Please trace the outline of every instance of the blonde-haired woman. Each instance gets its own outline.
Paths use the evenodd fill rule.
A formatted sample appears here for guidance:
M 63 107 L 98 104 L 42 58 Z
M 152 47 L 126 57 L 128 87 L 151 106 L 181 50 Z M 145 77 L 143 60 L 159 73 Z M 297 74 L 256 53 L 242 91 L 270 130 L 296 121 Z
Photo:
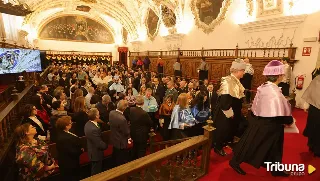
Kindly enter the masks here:
M 180 139 L 190 136 L 189 132 L 191 131 L 192 126 L 196 125 L 195 124 L 195 119 L 192 114 L 189 107 L 188 97 L 186 93 L 183 93 L 178 96 L 177 102 L 174 108 L 171 116 L 171 120 L 168 129 L 172 130 L 171 131 L 171 139 Z
M 71 109 L 74 113 L 75 109 L 74 111 L 75 105 L 75 101 L 77 97 L 83 97 L 83 91 L 80 89 L 76 89 L 74 93 L 71 97 Z
M 84 132 L 84 127 L 88 120 L 89 120 L 86 107 L 85 104 L 85 97 L 81 96 L 75 99 L 74 108 L 74 113 L 72 117 L 73 122 L 76 122 L 74 129 L 77 136 L 81 137 L 85 135 Z
M 145 96 L 146 92 L 146 86 L 142 85 L 140 88 L 139 96 L 140 95 L 141 96 Z
M 49 153 L 47 144 L 43 141 L 33 138 L 38 133 L 35 127 L 28 123 L 26 123 L 19 126 L 15 129 L 15 133 L 17 137 L 16 160 L 19 170 L 19 180 L 28 181 L 38 181 L 42 178 L 46 177 L 52 173 L 57 166 L 54 161 L 51 157 Z

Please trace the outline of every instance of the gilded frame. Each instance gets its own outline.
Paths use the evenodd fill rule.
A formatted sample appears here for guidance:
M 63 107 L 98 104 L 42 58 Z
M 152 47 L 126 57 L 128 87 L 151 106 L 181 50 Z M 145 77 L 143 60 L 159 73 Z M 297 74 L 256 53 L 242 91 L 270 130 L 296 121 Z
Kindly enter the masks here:
M 258 6 L 257 13 L 257 17 L 261 17 L 273 15 L 282 14 L 283 12 L 283 6 L 282 1 L 284 0 L 276 0 L 276 7 L 268 10 L 264 9 L 264 6 L 265 0 L 257 0 L 257 8 Z
M 154 12 L 156 16 L 158 16 L 158 20 L 156 30 L 153 36 L 152 34 L 151 34 L 149 30 L 148 24 L 149 14 L 150 10 L 153 11 L 150 7 L 147 12 L 147 14 L 145 20 L 145 24 L 147 31 L 148 36 L 151 41 L 153 41 L 158 34 L 159 32 L 159 28 L 161 21 L 160 17 L 156 14 L 156 12 Z
M 232 2 L 232 0 L 224 0 L 221 9 L 220 7 L 220 11 L 216 19 L 215 19 L 208 25 L 201 21 L 199 15 L 199 11 L 197 7 L 196 8 L 196 4 L 198 0 L 192 0 L 191 4 L 191 8 L 192 12 L 195 17 L 195 24 L 196 24 L 198 28 L 202 29 L 204 32 L 204 33 L 208 34 L 212 32 L 213 32 L 214 28 L 222 22 L 225 18 L 226 13 L 229 7 Z

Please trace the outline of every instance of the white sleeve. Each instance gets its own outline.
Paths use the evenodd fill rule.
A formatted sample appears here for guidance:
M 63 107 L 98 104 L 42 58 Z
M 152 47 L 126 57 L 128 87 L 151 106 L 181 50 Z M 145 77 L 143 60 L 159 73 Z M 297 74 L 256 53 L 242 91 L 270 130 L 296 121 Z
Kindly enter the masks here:
M 232 108 L 230 108 L 230 109 L 226 111 L 222 110 L 225 115 L 227 118 L 232 118 L 230 117 L 234 116 L 234 113 Z

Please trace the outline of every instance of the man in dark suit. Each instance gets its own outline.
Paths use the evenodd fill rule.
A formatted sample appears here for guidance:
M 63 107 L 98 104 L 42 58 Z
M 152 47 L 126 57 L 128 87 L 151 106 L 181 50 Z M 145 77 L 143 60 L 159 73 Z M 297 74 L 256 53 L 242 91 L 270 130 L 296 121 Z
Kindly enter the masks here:
M 80 138 L 76 135 L 68 131 L 71 129 L 72 125 L 71 117 L 69 116 L 64 116 L 60 118 L 56 121 L 56 126 L 59 131 L 58 137 L 56 145 L 57 150 L 58 154 L 58 160 L 59 168 L 61 175 L 61 177 L 60 177 L 62 181 L 79 181 L 79 171 L 80 167 L 79 158 L 83 151 L 83 149 L 81 146 Z
M 215 93 L 214 88 L 212 84 L 209 84 L 207 88 L 207 95 L 210 111 L 211 109 L 211 116 L 213 116 L 214 109 L 215 109 L 218 96 L 216 92 Z
M 133 80 L 132 84 L 134 88 L 138 91 L 139 91 L 139 87 L 140 83 L 139 73 L 137 71 L 136 73 L 135 71 Z
M 97 121 L 99 120 L 99 113 L 98 109 L 94 108 L 92 108 L 88 113 L 89 120 L 86 124 L 84 128 L 86 139 L 87 137 L 87 144 L 89 160 L 91 161 L 91 175 L 99 174 L 102 170 L 102 162 L 104 155 L 104 150 L 107 149 L 108 145 L 102 140 L 101 135 L 101 131 L 99 127 L 99 125 Z
M 153 80 L 152 91 L 152 96 L 155 97 L 156 101 L 157 99 L 158 105 L 162 105 L 161 104 L 163 101 L 163 99 L 165 95 L 165 87 L 164 89 L 163 85 L 159 84 L 159 80 L 158 78 L 154 78 Z
M 132 107 L 130 108 L 131 122 L 130 132 L 134 143 L 133 146 L 133 160 L 145 156 L 146 151 L 147 147 L 147 141 L 149 137 L 148 133 L 149 133 L 153 124 L 153 122 L 147 112 L 143 110 L 144 101 L 144 97 L 142 96 L 136 96 L 136 107 Z
M 166 91 L 165 96 L 172 95 L 173 97 L 173 101 L 176 102 L 178 97 L 178 92 L 174 87 L 174 82 L 172 81 L 168 81 L 167 86 L 168 89 Z
M 122 165 L 123 164 L 127 162 L 127 156 L 128 154 L 127 149 L 127 145 L 131 143 L 130 132 L 129 126 L 125 117 L 123 113 L 128 106 L 128 102 L 125 100 L 120 100 L 117 105 L 117 109 L 110 112 L 109 116 L 109 120 L 111 133 L 110 139 L 111 143 L 113 146 L 113 157 L 115 165 L 116 166 Z
M 83 93 L 84 98 L 88 93 L 88 92 L 84 86 L 85 86 L 86 82 L 85 80 L 80 80 L 80 87 L 81 85 L 80 89 L 84 92 Z

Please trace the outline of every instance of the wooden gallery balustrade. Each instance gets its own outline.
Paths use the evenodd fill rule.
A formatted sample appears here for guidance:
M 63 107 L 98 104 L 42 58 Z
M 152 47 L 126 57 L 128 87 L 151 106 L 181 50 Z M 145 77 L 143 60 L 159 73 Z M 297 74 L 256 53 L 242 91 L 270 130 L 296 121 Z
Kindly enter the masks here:
M 255 71 L 252 84 L 253 84 L 253 88 L 257 88 L 260 85 L 265 82 L 265 77 L 260 75 L 262 75 L 263 69 L 268 62 L 275 59 L 279 60 L 285 57 L 290 58 L 289 63 L 293 68 L 295 61 L 296 48 L 291 43 L 290 47 L 282 48 L 248 48 L 240 49 L 237 45 L 236 49 L 212 49 L 190 50 L 186 50 L 158 51 L 133 52 L 129 52 L 130 65 L 132 65 L 132 61 L 135 57 L 137 58 L 141 56 L 142 60 L 147 56 L 151 59 L 150 70 L 157 72 L 157 61 L 160 56 L 165 62 L 164 67 L 164 75 L 174 75 L 173 65 L 179 57 L 181 62 L 182 68 L 182 73 L 183 77 L 190 78 L 198 78 L 197 68 L 200 64 L 201 58 L 205 58 L 205 59 L 209 66 L 209 77 L 210 81 L 214 82 L 218 82 L 220 78 L 229 74 L 232 61 L 237 58 L 243 58 L 248 57 Z
M 139 180 L 151 181 L 155 180 L 160 181 L 187 180 L 196 180 L 206 174 L 207 174 L 209 169 L 210 153 L 212 142 L 212 132 L 215 128 L 212 127 L 212 121 L 208 120 L 208 125 L 204 127 L 204 135 L 189 138 L 180 140 L 174 140 L 163 142 L 159 142 L 153 143 L 151 134 L 149 155 L 101 173 L 85 179 L 82 181 L 123 181 L 130 180 L 134 181 Z
M 1 176 L 0 180 L 12 180 L 12 176 L 17 173 L 12 173 L 16 170 L 14 168 L 15 156 L 15 150 L 14 131 L 17 125 L 18 125 L 22 122 L 21 112 L 26 103 L 30 103 L 30 99 L 32 95 L 34 85 L 40 83 L 42 84 L 45 83 L 43 77 L 47 76 L 49 67 L 40 74 L 38 73 L 24 73 L 26 87 L 21 93 L 17 93 L 10 103 L 1 111 L 0 116 L 0 176 Z

